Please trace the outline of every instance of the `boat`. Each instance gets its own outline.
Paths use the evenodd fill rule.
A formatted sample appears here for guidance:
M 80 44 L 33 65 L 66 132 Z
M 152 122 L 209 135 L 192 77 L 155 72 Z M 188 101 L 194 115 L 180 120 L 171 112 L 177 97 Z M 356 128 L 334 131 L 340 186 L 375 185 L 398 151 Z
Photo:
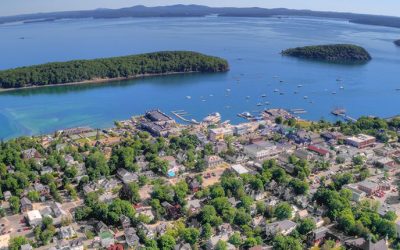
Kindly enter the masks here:
M 304 86 L 303 85 L 300 84 L 296 87 L 300 88 Z
M 211 97 L 213 97 L 213 94 L 208 95 Z
M 228 89 L 225 90 L 228 92 L 230 92 L 232 90 L 228 88 Z
M 262 106 L 264 104 L 260 103 L 257 103 L 257 106 Z
M 239 114 L 238 115 L 238 116 L 246 119 L 249 119 L 255 117 L 249 112 L 244 112 Z
M 298 94 L 298 91 L 294 91 L 294 94 Z
M 340 86 L 340 89 L 344 89 L 344 86 Z
M 285 81 L 281 80 L 278 82 L 282 83 Z
M 274 92 L 279 92 L 279 89 L 275 89 Z
M 334 95 L 338 94 L 334 91 L 334 92 L 331 93 Z
M 262 94 L 261 97 L 264 98 L 266 97 L 266 94 Z
M 250 96 L 246 96 L 246 99 L 250 99 Z
M 337 108 L 331 111 L 332 114 L 337 116 L 340 115 L 344 115 L 346 114 L 346 110 L 341 108 Z
M 221 121 L 221 117 L 220 113 L 216 112 L 214 113 L 213 113 L 207 116 L 203 119 L 203 122 L 211 124 L 213 124 L 217 123 Z
M 400 88 L 396 88 L 396 91 L 400 91 Z
M 281 92 L 278 94 L 283 95 L 284 95 L 284 92 Z
M 193 97 L 189 96 L 186 96 L 186 99 L 191 99 Z
M 302 98 L 307 99 L 308 99 L 308 96 L 305 96 Z
M 337 78 L 336 80 L 337 82 L 341 82 L 343 80 L 341 78 Z

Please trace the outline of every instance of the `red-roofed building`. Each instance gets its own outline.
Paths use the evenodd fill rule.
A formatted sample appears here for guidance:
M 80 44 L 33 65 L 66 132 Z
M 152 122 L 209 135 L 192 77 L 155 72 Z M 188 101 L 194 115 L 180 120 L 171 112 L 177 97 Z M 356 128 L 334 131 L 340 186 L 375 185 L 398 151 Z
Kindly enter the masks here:
M 321 156 L 325 158 L 329 158 L 329 151 L 327 150 L 314 145 L 309 145 L 307 148 L 308 150 L 316 153 Z
M 111 245 L 106 249 L 111 250 L 124 250 L 124 249 L 123 245 L 119 244 L 115 244 Z

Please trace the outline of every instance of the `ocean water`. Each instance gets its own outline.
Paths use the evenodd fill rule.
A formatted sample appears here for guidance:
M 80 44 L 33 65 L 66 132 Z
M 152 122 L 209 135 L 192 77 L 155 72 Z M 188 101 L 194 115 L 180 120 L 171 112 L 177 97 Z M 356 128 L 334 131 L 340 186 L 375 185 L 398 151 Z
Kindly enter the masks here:
M 308 112 L 300 116 L 306 119 L 336 119 L 329 112 L 336 107 L 345 108 L 349 115 L 356 118 L 363 115 L 372 115 L 388 117 L 400 114 L 400 80 L 398 76 L 400 61 L 400 48 L 394 46 L 392 41 L 400 37 L 400 29 L 353 24 L 340 20 L 328 20 L 313 18 L 245 18 L 206 17 L 202 18 L 139 18 L 99 20 L 86 19 L 80 20 L 63 20 L 47 23 L 0 25 L 0 69 L 50 62 L 126 55 L 164 50 L 191 50 L 225 58 L 229 61 L 231 69 L 228 73 L 208 74 L 178 75 L 96 84 L 37 88 L 0 93 L 0 138 L 5 139 L 23 135 L 50 133 L 55 130 L 79 126 L 102 128 L 111 126 L 115 120 L 126 119 L 133 115 L 141 114 L 150 109 L 159 108 L 168 114 L 174 110 L 184 110 L 189 113 L 188 118 L 198 120 L 212 112 L 221 112 L 223 120 L 230 120 L 235 123 L 242 121 L 236 114 L 246 111 L 253 112 L 268 108 L 304 109 Z M 353 43 L 364 47 L 372 54 L 373 60 L 364 65 L 338 65 L 280 56 L 280 51 L 292 47 L 333 43 Z

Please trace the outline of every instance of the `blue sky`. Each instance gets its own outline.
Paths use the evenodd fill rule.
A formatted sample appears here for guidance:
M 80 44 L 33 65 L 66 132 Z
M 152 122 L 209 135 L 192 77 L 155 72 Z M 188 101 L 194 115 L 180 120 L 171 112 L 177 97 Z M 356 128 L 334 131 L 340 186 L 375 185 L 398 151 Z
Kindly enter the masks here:
M 0 16 L 20 14 L 23 13 L 46 12 L 68 10 L 76 10 L 102 8 L 115 8 L 126 7 L 141 4 L 149 6 L 167 5 L 174 4 L 199 4 L 213 6 L 231 6 L 244 7 L 244 6 L 273 8 L 280 7 L 299 9 L 326 10 L 329 11 L 342 11 L 360 13 L 376 14 L 400 16 L 400 0 L 196 0 L 116 0 L 0 0 Z

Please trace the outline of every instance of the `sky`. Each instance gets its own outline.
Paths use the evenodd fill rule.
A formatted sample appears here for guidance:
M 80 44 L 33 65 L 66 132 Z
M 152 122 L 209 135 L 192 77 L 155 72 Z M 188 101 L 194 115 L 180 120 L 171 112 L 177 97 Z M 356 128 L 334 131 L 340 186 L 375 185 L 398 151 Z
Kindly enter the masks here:
M 296 9 L 304 9 L 348 12 L 385 15 L 400 16 L 400 0 L 196 0 L 120 0 L 0 0 L 0 16 L 6 16 L 20 14 L 43 12 L 63 11 L 70 10 L 81 10 L 101 8 L 115 8 L 128 7 L 136 5 L 156 6 L 176 4 L 196 4 L 221 7 L 255 7 L 276 8 L 280 7 Z

